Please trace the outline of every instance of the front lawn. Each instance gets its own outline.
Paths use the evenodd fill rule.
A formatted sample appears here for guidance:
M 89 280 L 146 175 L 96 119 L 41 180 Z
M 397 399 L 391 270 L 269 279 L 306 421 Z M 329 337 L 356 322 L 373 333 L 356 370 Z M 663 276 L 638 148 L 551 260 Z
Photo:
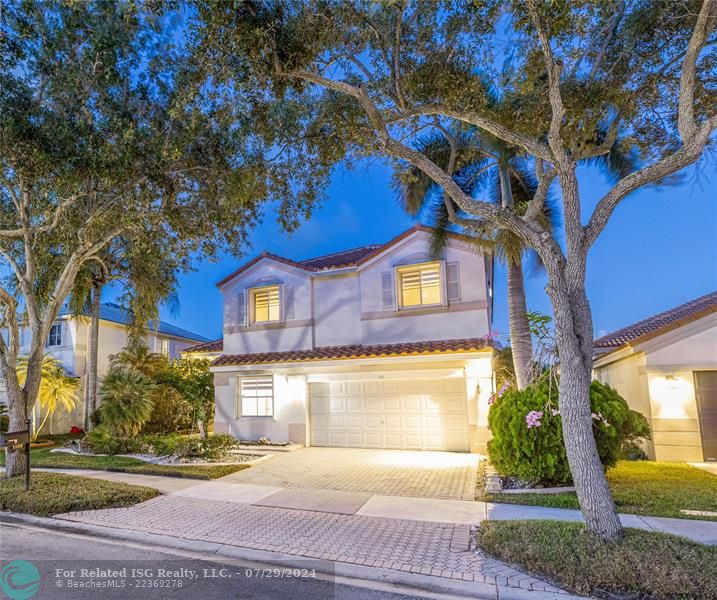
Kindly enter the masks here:
M 209 480 L 225 476 L 249 467 L 245 464 L 217 465 L 156 465 L 133 458 L 120 456 L 102 456 L 80 455 L 61 453 L 51 453 L 52 448 L 61 447 L 56 445 L 52 447 L 31 449 L 31 466 L 36 467 L 72 469 L 89 469 L 152 475 Z M 0 464 L 5 465 L 5 453 L 0 451 Z
M 689 517 L 679 511 L 683 509 L 690 510 L 713 511 L 717 512 L 717 476 L 683 463 L 671 463 L 647 461 L 622 461 L 608 471 L 607 476 L 619 512 L 642 515 L 702 519 L 711 519 L 703 516 Z M 479 499 L 492 502 L 545 506 L 549 507 L 579 509 L 575 493 L 562 494 L 485 494 Z
M 110 508 L 125 507 L 145 501 L 157 496 L 159 492 L 152 488 L 58 473 L 34 472 L 31 479 L 31 492 L 24 492 L 24 477 L 15 477 L 9 480 L 4 478 L 0 478 L 0 510 L 44 516 L 76 511 Z
M 717 548 L 703 545 L 675 536 L 656 532 L 626 529 L 624 539 L 619 543 L 605 544 L 586 532 L 584 525 L 578 523 L 550 521 L 483 521 L 478 532 L 478 544 L 485 552 L 499 559 L 513 564 L 538 576 L 547 577 L 560 586 L 581 594 L 595 594 L 596 589 L 617 593 L 640 593 L 647 597 L 657 599 L 717 599 Z

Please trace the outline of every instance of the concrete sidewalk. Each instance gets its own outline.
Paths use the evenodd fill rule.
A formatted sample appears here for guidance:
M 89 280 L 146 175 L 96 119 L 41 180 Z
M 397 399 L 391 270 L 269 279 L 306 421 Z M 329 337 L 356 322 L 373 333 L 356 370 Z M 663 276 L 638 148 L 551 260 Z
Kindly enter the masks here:
M 333 514 L 353 515 L 386 519 L 399 519 L 438 523 L 449 523 L 467 525 L 478 525 L 484 520 L 539 520 L 582 521 L 581 511 L 534 506 L 401 496 L 395 496 L 325 489 L 307 489 L 237 483 L 233 475 L 210 481 L 92 470 L 56 469 L 37 469 L 153 487 L 163 494 L 199 500 Z M 674 534 L 705 544 L 717 546 L 717 521 L 712 521 L 620 514 L 623 526 Z

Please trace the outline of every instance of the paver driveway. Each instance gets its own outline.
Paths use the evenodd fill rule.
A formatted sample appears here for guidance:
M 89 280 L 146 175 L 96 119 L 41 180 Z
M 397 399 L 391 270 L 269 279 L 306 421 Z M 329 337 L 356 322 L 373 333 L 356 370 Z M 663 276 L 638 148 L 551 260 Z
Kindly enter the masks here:
M 479 455 L 463 453 L 311 447 L 288 453 L 278 455 L 249 469 L 224 477 L 220 481 L 291 488 L 316 488 L 368 493 L 393 496 L 409 496 L 465 500 L 473 500 Z

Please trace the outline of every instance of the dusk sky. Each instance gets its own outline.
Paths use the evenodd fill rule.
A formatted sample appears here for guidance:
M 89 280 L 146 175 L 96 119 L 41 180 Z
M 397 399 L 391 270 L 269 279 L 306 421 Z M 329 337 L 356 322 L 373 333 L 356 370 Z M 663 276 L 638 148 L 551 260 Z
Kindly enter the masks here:
M 688 169 L 681 185 L 660 189 L 646 189 L 629 197 L 618 209 L 590 255 L 587 287 L 592 306 L 596 337 L 602 334 L 692 299 L 717 288 L 717 167 L 706 156 L 697 168 Z M 303 259 L 366 244 L 384 242 L 418 222 L 403 212 L 391 187 L 389 168 L 375 163 L 352 171 L 336 170 L 326 202 L 295 232 L 288 234 L 277 225 L 275 212 L 268 206 L 263 222 L 254 232 L 245 257 L 223 256 L 219 262 L 197 261 L 195 271 L 181 276 L 179 293 L 180 307 L 174 314 L 164 306 L 161 310 L 161 318 L 213 339 L 221 337 L 222 317 L 221 296 L 214 283 L 263 250 L 295 259 Z M 585 168 L 579 172 L 584 207 L 591 210 L 610 185 L 597 170 Z M 494 328 L 500 332 L 502 341 L 506 342 L 508 329 L 505 270 L 498 266 L 495 284 L 495 313 Z M 544 290 L 545 275 L 528 273 L 526 284 L 529 310 L 551 313 L 550 304 Z

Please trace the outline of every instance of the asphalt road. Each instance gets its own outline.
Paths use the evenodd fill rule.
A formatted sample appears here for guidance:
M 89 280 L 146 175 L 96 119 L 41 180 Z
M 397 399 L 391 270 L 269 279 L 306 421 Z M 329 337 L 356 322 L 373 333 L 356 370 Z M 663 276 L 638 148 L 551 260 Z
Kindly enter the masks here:
M 63 600 L 117 599 L 232 600 L 278 599 L 289 600 L 412 600 L 424 597 L 335 583 L 330 576 L 316 574 L 311 570 L 318 563 L 307 560 L 304 571 L 273 566 L 259 566 L 226 559 L 212 560 L 199 560 L 113 540 L 107 540 L 3 523 L 0 527 L 0 597 Z M 12 578 L 8 564 L 19 560 L 30 561 L 39 573 L 39 589 L 32 595 L 19 595 L 3 586 L 27 587 L 37 580 L 36 572 L 26 563 L 14 563 Z

